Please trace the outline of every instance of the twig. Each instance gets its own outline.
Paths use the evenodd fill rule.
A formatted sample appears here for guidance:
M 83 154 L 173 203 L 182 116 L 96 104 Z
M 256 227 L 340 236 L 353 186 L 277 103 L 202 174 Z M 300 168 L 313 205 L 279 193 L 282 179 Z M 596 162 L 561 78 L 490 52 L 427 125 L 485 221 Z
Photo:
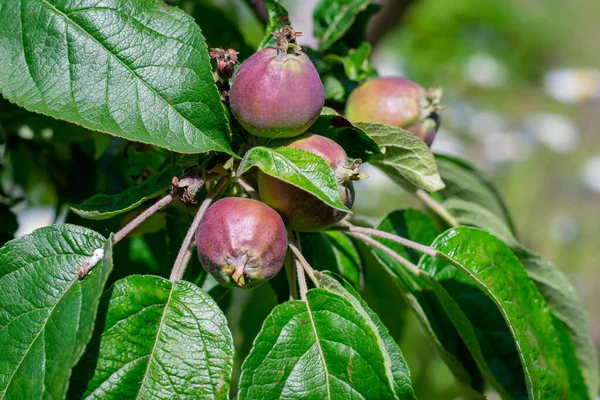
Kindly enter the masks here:
M 193 237 L 204 215 L 211 204 L 220 194 L 221 192 L 229 182 L 229 177 L 227 176 L 220 179 L 202 203 L 185 237 L 174 264 L 170 277 L 170 281 L 174 282 L 182 279 L 190 257 L 187 254 L 193 250 Z
M 329 228 L 329 230 L 345 231 L 379 237 L 385 239 L 398 243 L 404 246 L 435 257 L 438 253 L 430 247 L 417 243 L 405 238 L 386 232 L 375 229 L 355 226 L 347 223 L 341 223 L 344 225 L 340 225 Z
M 320 287 L 320 285 L 314 273 L 314 270 L 296 246 L 290 243 L 289 247 L 294 254 L 300 265 L 304 270 L 315 285 L 315 286 Z
M 171 193 L 169 193 L 150 207 L 144 211 L 115 234 L 113 240 L 113 244 L 115 244 L 121 240 L 132 231 L 139 225 L 156 212 L 168 204 L 174 199 L 174 195 Z
M 308 290 L 305 274 L 304 268 L 300 264 L 300 263 L 296 257 L 294 257 L 296 273 L 297 273 L 297 282 L 299 287 L 301 300 L 306 301 L 306 294 Z M 301 244 L 300 237 L 298 232 L 292 232 L 288 231 L 289 233 L 290 239 L 293 244 L 298 250 L 301 254 L 302 247 L 301 249 Z
M 80 278 L 84 278 L 91 270 L 96 264 L 102 260 L 104 256 L 104 252 L 103 248 L 97 248 L 93 253 L 77 270 Z
M 355 237 L 379 249 L 387 254 L 402 265 L 409 269 L 414 275 L 418 276 L 422 273 L 420 269 L 414 264 L 397 253 L 388 247 L 374 239 L 366 235 L 359 233 L 352 232 L 348 232 L 347 234 Z
M 172 201 L 174 197 L 172 193 L 169 193 L 135 218 L 116 233 L 113 237 L 113 244 L 115 244 L 121 240 L 149 217 Z M 104 252 L 102 248 L 99 248 L 94 251 L 93 255 L 86 260 L 77 270 L 80 277 L 83 278 L 88 274 L 103 257 Z
M 306 281 L 305 273 L 304 269 L 300 264 L 300 263 L 296 258 L 296 265 L 297 279 L 300 291 L 300 297 L 302 301 L 306 301 L 307 300 L 306 296 L 308 289 Z
M 242 188 L 250 197 L 251 198 L 255 200 L 260 200 L 258 194 L 254 188 L 243 179 L 243 178 L 239 177 L 236 181 Z
M 422 201 L 433 211 L 452 227 L 460 226 L 460 224 L 443 206 L 431 197 L 428 193 L 421 189 L 417 189 L 415 193 L 418 198 Z

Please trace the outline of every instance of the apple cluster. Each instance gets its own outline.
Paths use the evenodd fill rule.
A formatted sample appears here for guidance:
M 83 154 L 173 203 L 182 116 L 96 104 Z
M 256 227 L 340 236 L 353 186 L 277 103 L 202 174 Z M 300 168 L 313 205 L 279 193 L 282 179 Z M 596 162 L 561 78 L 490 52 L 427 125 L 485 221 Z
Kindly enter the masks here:
M 348 213 L 332 207 L 303 189 L 259 171 L 257 179 L 260 201 L 244 198 L 223 198 L 209 207 L 196 232 L 196 244 L 201 264 L 217 281 L 226 286 L 252 288 L 272 278 L 281 270 L 288 247 L 288 231 L 312 232 L 326 229 L 341 221 Z M 355 194 L 352 181 L 359 176 L 355 162 L 349 162 L 345 151 L 338 143 L 326 137 L 307 132 L 320 115 L 324 105 L 324 89 L 318 73 L 312 62 L 296 43 L 295 38 L 301 34 L 286 26 L 274 35 L 279 39 L 276 48 L 265 48 L 256 52 L 241 65 L 235 74 L 229 95 L 229 101 L 232 113 L 241 126 L 251 134 L 267 139 L 283 139 L 283 146 L 304 150 L 320 157 L 331 167 L 337 182 L 340 201 L 349 209 L 353 206 Z M 439 125 L 439 104 L 441 92 L 434 90 L 428 91 L 405 78 L 375 78 L 365 83 L 352 92 L 347 102 L 346 117 L 353 122 L 371 122 L 392 125 L 406 129 L 430 145 Z

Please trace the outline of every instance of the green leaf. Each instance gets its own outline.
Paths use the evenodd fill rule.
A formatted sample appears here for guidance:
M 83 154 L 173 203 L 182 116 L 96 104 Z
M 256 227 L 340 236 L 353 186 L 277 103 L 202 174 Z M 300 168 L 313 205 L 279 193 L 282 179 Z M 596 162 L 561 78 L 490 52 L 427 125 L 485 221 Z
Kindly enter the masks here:
M 112 142 L 113 136 L 106 135 L 99 133 L 93 132 L 92 137 L 94 144 L 94 160 L 99 160 L 103 155 L 106 151 Z
M 598 392 L 600 376 L 596 349 L 593 342 L 584 305 L 575 288 L 564 274 L 553 264 L 531 251 L 521 246 L 513 250 L 527 271 L 527 273 L 536 285 L 557 320 L 555 324 L 555 329 L 559 335 L 564 359 L 567 364 L 574 351 L 579 368 L 574 367 L 568 368 L 569 375 L 572 388 L 577 386 L 578 378 L 577 374 L 581 373 L 587 387 L 589 397 L 593 398 Z M 563 332 L 570 340 L 561 337 Z
M 397 289 L 404 297 L 407 304 L 413 311 L 424 332 L 456 379 L 461 385 L 464 395 L 469 398 L 484 398 L 480 393 L 483 387 L 482 377 L 477 366 L 481 368 L 489 380 L 497 389 L 502 390 L 488 370 L 474 333 L 469 322 L 454 301 L 450 298 L 440 299 L 438 293 L 445 290 L 435 281 L 430 282 L 413 274 L 379 249 L 374 248 L 373 251 L 377 257 L 367 254 L 367 277 L 370 272 L 370 263 L 378 261 L 391 277 Z M 425 245 L 430 245 L 438 235 L 439 231 L 429 217 L 417 210 L 409 209 L 393 212 L 384 218 L 377 229 L 401 236 Z M 419 254 L 396 243 L 382 239 L 381 242 L 410 261 L 416 262 L 421 258 Z M 449 314 L 459 318 L 464 323 L 455 325 Z M 469 335 L 467 342 L 463 341 L 465 334 Z
M 309 262 L 313 268 L 322 271 L 328 270 L 336 273 L 351 283 L 357 288 L 362 286 L 362 268 L 360 256 L 357 251 L 351 239 L 341 232 L 329 231 L 327 232 L 301 233 L 301 237 L 303 254 Z
M 371 2 L 370 0 L 321 0 L 316 7 L 313 15 L 314 25 L 313 33 L 315 37 L 320 39 L 319 48 L 320 52 L 326 50 L 346 33 L 352 25 L 356 19 L 357 14 L 366 9 Z
M 558 320 L 554 322 L 556 332 L 562 337 L 561 346 L 566 363 L 573 359 L 574 367 L 568 369 L 572 393 L 580 392 L 581 380 L 584 379 L 591 397 L 598 391 L 599 375 L 597 356 L 591 336 L 584 305 L 577 292 L 566 276 L 554 265 L 520 245 L 502 218 L 478 204 L 461 200 L 457 198 L 451 198 L 443 203 L 444 207 L 463 224 L 474 226 L 487 230 L 511 247 L 544 298 L 552 312 Z
M 509 213 L 502 198 L 490 180 L 482 173 L 466 162 L 456 158 L 444 155 L 436 154 L 437 167 L 440 175 L 445 183 L 446 187 L 437 193 L 444 199 L 456 198 L 475 203 L 487 209 L 497 215 L 509 228 L 513 235 L 517 235 Z
M 346 281 L 339 282 L 329 273 L 321 273 L 316 270 L 315 275 L 320 287 L 343 297 L 352 303 L 356 311 L 366 320 L 371 321 L 378 334 L 378 343 L 386 360 L 386 365 L 389 365 L 395 392 L 399 398 L 416 399 L 414 392 L 411 386 L 410 372 L 400 349 L 383 324 L 376 313 L 368 307 L 367 303 L 363 300 L 352 286 Z
M 502 316 L 488 296 L 476 287 L 448 279 L 444 274 L 439 282 L 424 275 L 417 278 L 411 275 L 410 279 L 420 283 L 422 290 L 433 290 L 435 297 L 428 296 L 414 292 L 424 309 L 447 314 L 450 318 L 483 374 L 486 378 L 504 398 L 526 396 L 526 384 L 523 378 L 519 356 L 511 334 Z M 430 244 L 436 234 L 436 229 L 431 220 L 422 213 L 412 210 L 391 213 L 380 225 L 378 229 L 405 237 L 423 244 Z M 391 241 L 381 240 L 386 245 L 413 262 L 417 262 L 420 255 Z M 398 275 L 410 275 L 404 268 L 398 266 L 386 255 L 377 253 Z
M 403 129 L 385 125 L 366 123 L 355 124 L 377 143 L 383 154 L 372 158 L 368 161 L 376 166 L 393 178 L 397 178 L 410 183 L 418 187 L 431 192 L 440 190 L 444 188 L 444 183 L 438 173 L 435 159 L 428 146 L 422 141 Z
M 502 218 L 480 204 L 452 197 L 442 203 L 444 207 L 461 225 L 478 227 L 487 231 L 493 234 L 512 248 L 518 245 L 517 240 Z
M 270 32 L 278 32 L 284 26 L 290 24 L 288 12 L 279 0 L 265 0 L 265 4 L 268 12 L 268 21 L 264 36 L 259 46 L 259 50 L 266 47 L 275 47 L 277 44 L 277 39 Z
M 328 54 L 322 59 L 325 65 L 330 68 L 337 66 L 343 67 L 345 74 L 351 81 L 358 82 L 377 76 L 373 66 L 371 64 L 369 58 L 371 52 L 371 48 L 370 44 L 366 42 L 362 42 L 356 49 L 350 49 L 346 55 L 342 56 L 335 54 Z
M 304 150 L 284 147 L 270 148 L 258 146 L 251 149 L 244 155 L 236 175 L 240 176 L 251 168 L 255 166 L 267 174 L 281 180 L 291 184 L 310 193 L 332 207 L 346 212 L 350 212 L 339 199 L 338 189 L 335 176 L 330 166 L 319 156 Z
M 361 129 L 349 121 L 343 116 L 339 114 L 334 110 L 328 107 L 324 107 L 318 119 L 308 130 L 309 132 L 330 138 L 335 141 L 343 147 L 349 157 L 354 158 L 358 158 L 364 161 L 368 161 L 373 155 L 382 154 L 376 142 L 372 139 Z
M 343 45 L 337 46 L 336 50 L 343 47 L 354 48 L 358 48 L 361 44 L 369 39 L 368 37 L 367 26 L 373 16 L 380 11 L 383 6 L 382 4 L 374 4 L 372 1 L 365 9 L 357 14 L 355 20 L 352 25 L 341 38 L 338 43 Z
M 172 184 L 172 177 L 181 175 L 181 168 L 174 167 L 170 167 L 151 176 L 140 184 L 132 187 L 120 193 L 111 195 L 101 194 L 96 195 L 71 208 L 75 213 L 83 218 L 98 220 L 107 219 L 127 212 L 139 206 L 146 201 L 154 198 L 166 193 L 166 189 Z
M 227 399 L 233 362 L 233 342 L 224 315 L 209 295 L 191 283 L 184 281 L 171 282 L 155 276 L 139 276 L 133 275 L 116 282 L 103 298 L 102 306 L 105 311 L 102 322 L 97 324 L 90 347 L 80 362 L 69 397 L 90 399 L 123 398 L 151 399 Z
M 223 105 L 213 79 L 208 52 L 200 29 L 189 16 L 181 10 L 155 1 L 109 0 L 101 3 L 91 0 L 69 2 L 54 0 L 3 1 L 0 16 L 1 35 L 0 48 L 0 92 L 9 100 L 29 110 L 79 124 L 91 129 L 106 132 L 130 140 L 157 145 L 182 153 L 201 153 L 214 150 L 232 154 L 229 143 L 231 134 Z
M 456 286 L 453 297 L 460 296 L 467 292 L 471 293 L 470 287 L 476 287 L 488 296 L 500 311 L 514 338 L 524 371 L 529 399 L 567 398 L 569 387 L 560 349 L 549 308 L 518 260 L 505 244 L 487 232 L 473 228 L 459 227 L 448 231 L 438 237 L 431 247 L 442 253 L 437 259 L 427 256 L 422 259 L 421 267 L 439 282 L 447 280 L 446 287 L 450 284 Z M 475 312 L 475 306 L 469 309 Z M 478 315 L 481 319 L 486 315 Z
M 412 209 L 405 209 L 392 212 L 383 218 L 377 228 L 379 230 L 397 235 L 418 243 L 428 246 L 436 239 L 440 232 L 431 219 L 420 210 Z M 422 255 L 415 250 L 405 247 L 395 242 L 384 239 L 378 240 L 413 263 L 418 263 Z
M 350 94 L 358 85 L 357 83 L 351 81 L 341 69 L 335 69 L 322 75 L 321 76 L 326 100 L 330 100 L 341 104 L 345 102 Z
M 322 289 L 313 289 L 307 292 L 307 301 L 289 301 L 276 307 L 266 320 L 250 354 L 242 366 L 239 399 L 303 399 L 346 398 L 352 397 L 374 399 L 412 398 L 408 392 L 396 394 L 397 388 L 387 353 L 376 326 L 371 319 L 356 310 L 354 303 L 342 296 Z
M 94 231 L 72 225 L 63 224 L 42 228 L 30 234 L 9 242 L 0 249 L 0 345 L 3 359 L 0 363 L 0 398 L 50 398 L 61 399 L 65 397 L 71 369 L 77 362 L 91 336 L 100 297 L 107 278 L 112 268 L 112 253 L 111 240 L 107 240 Z M 80 279 L 77 270 L 97 249 L 103 249 L 104 257 L 85 278 Z

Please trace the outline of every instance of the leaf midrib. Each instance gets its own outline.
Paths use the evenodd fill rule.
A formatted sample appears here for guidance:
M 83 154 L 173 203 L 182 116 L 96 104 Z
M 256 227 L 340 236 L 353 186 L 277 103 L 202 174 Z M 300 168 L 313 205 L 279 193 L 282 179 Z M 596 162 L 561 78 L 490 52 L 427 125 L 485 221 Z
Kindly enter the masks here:
M 54 311 L 56 306 L 62 299 L 72 288 L 75 283 L 79 280 L 76 276 L 71 282 L 65 291 L 61 294 L 50 308 L 50 312 L 44 322 L 26 350 L 11 376 L 8 380 L 8 383 L 0 399 L 1 400 L 6 398 L 6 395 L 16 373 L 19 369 L 23 362 L 26 358 L 33 345 L 37 340 L 43 331 L 44 331 L 47 324 L 50 319 L 50 317 Z M 81 304 L 81 296 L 79 296 L 80 302 Z M 78 328 L 79 331 L 79 325 Z
M 346 208 L 342 208 L 338 205 L 336 205 L 336 201 L 341 204 L 337 190 L 335 194 L 338 198 L 332 198 L 319 187 L 315 185 L 309 177 L 305 175 L 304 171 L 300 168 L 285 155 L 275 149 L 264 147 L 258 147 L 249 151 L 242 162 L 239 169 L 239 175 L 245 172 L 252 167 L 255 166 L 262 170 L 265 174 L 281 180 L 302 190 L 308 191 L 301 186 L 280 176 L 276 176 L 262 169 L 260 161 L 268 157 L 271 164 L 275 165 L 274 159 L 275 160 L 294 170 L 306 182 L 320 194 L 318 195 L 313 192 L 311 194 L 327 204 L 343 212 L 351 213 L 351 211 Z M 252 158 L 251 152 L 255 153 L 260 151 L 266 157 Z
M 175 289 L 175 283 L 171 281 L 171 289 L 168 297 L 165 303 L 165 307 L 158 326 L 154 341 L 153 347 L 148 356 L 149 356 L 148 363 L 144 372 L 139 388 L 138 392 L 136 396 L 136 400 L 140 400 L 140 395 L 149 371 L 151 363 L 154 357 L 155 352 L 157 347 L 158 339 L 162 331 L 162 328 L 168 311 L 169 305 L 172 299 L 173 293 Z
M 320 357 L 323 363 L 324 370 L 325 374 L 325 381 L 327 392 L 327 400 L 331 400 L 330 386 L 329 379 L 329 373 L 326 361 L 324 355 L 316 328 L 316 325 L 311 311 L 309 302 L 306 300 L 304 300 L 309 317 L 312 329 L 315 336 L 315 343 L 319 352 Z
M 106 52 L 108 54 L 116 59 L 120 64 L 140 81 L 148 89 L 159 98 L 163 100 L 164 103 L 185 121 L 187 121 L 192 126 L 214 145 L 216 149 L 227 152 L 222 145 L 217 143 L 200 129 L 185 117 L 170 103 L 159 93 L 143 79 L 116 54 L 112 53 L 106 46 L 90 33 L 65 13 L 48 2 L 48 0 L 35 0 L 47 6 L 57 14 L 61 15 L 64 18 L 65 22 L 75 27 L 101 46 Z M 187 139 L 185 135 L 180 136 L 185 139 L 188 144 L 193 145 Z M 76 110 L 79 113 L 78 105 L 75 103 Z M 144 128 L 150 135 L 150 133 L 144 124 Z M 177 41 L 177 39 L 172 38 L 168 38 Z M 25 41 L 23 41 L 23 48 L 25 45 Z M 21 5 L 23 4 L 23 0 L 21 0 Z
M 333 33 L 334 29 L 339 22 L 344 19 L 344 12 L 340 12 L 338 15 L 332 22 L 329 26 L 325 33 L 322 37 L 321 41 L 325 43 L 329 40 L 330 36 L 334 34 Z M 356 1 L 358 2 L 349 4 L 347 9 L 353 9 L 362 2 L 362 0 L 358 0 Z M 354 20 L 356 16 L 355 10 L 352 10 L 353 14 L 350 18 L 350 22 Z M 330 45 L 329 43 L 328 48 Z
M 533 393 L 534 387 L 532 380 L 532 374 L 528 367 L 527 361 L 525 358 L 525 352 L 523 348 L 523 344 L 517 337 L 515 329 L 509 321 L 511 321 L 501 300 L 490 290 L 482 279 L 468 268 L 463 265 L 463 261 L 456 260 L 453 256 L 448 256 L 450 263 L 458 268 L 468 275 L 491 300 L 495 303 L 502 315 L 514 339 L 515 346 L 517 347 L 519 357 L 524 373 L 528 394 L 534 398 L 539 398 Z M 490 265 L 494 265 L 493 260 Z M 478 274 L 482 271 L 480 270 Z

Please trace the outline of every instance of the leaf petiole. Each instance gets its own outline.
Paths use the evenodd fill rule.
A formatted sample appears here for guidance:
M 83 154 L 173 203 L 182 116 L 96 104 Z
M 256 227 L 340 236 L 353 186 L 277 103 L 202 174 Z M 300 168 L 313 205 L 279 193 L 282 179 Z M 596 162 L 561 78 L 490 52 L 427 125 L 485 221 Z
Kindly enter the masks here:
M 350 233 L 365 235 L 374 236 L 396 242 L 404 246 L 435 257 L 439 253 L 430 247 L 415 242 L 399 236 L 375 229 L 355 226 L 348 223 L 343 222 L 339 225 L 329 228 L 329 230 L 344 231 Z
M 121 240 L 148 218 L 161 209 L 170 203 L 174 198 L 173 193 L 169 193 L 143 212 L 130 222 L 117 232 L 114 236 L 113 240 L 113 244 L 115 244 Z
M 414 275 L 418 276 L 424 274 L 417 266 L 388 247 L 376 240 L 366 235 L 361 233 L 351 232 L 347 232 L 348 235 L 353 236 L 361 240 L 370 245 L 379 249 L 387 254 L 402 265 L 409 269 Z M 438 253 L 434 251 L 436 254 Z
M 290 243 L 289 246 L 290 249 L 296 258 L 299 264 L 313 282 L 316 287 L 320 287 L 319 282 L 314 273 L 314 269 L 310 265 L 299 249 L 294 244 Z
M 446 209 L 443 205 L 439 203 L 434 199 L 425 191 L 421 189 L 417 189 L 415 193 L 418 198 L 429 208 L 440 217 L 451 227 L 456 227 L 460 225 L 460 224 Z

